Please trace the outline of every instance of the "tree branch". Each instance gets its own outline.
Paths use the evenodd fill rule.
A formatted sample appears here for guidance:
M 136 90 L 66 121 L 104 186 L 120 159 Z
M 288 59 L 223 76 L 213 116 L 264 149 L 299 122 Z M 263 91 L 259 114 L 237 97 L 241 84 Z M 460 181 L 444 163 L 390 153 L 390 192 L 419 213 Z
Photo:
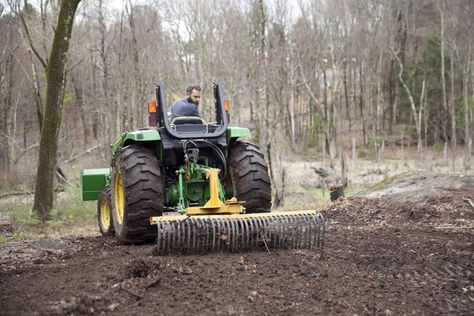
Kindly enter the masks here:
M 18 13 L 24 29 L 26 36 L 27 36 L 28 44 L 33 52 L 40 62 L 44 68 L 45 69 L 47 68 L 47 64 L 39 53 L 36 49 L 33 44 L 29 30 L 21 10 L 18 10 Z M 11 9 L 14 10 L 14 8 L 10 5 Z
M 90 154 L 93 150 L 97 149 L 101 146 L 97 145 L 85 150 L 85 151 L 78 154 L 62 162 L 62 164 L 67 164 L 86 154 Z

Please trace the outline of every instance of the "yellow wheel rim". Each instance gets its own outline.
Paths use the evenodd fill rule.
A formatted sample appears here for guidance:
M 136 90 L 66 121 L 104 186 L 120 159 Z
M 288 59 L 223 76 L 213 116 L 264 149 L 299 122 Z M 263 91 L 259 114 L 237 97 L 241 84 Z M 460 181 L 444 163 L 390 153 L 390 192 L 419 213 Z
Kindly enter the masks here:
M 114 194 L 115 200 L 114 205 L 115 203 L 115 210 L 117 218 L 118 224 L 122 224 L 123 223 L 124 211 L 124 193 L 122 179 L 121 174 L 118 172 L 115 178 Z
M 110 206 L 107 200 L 103 200 L 101 203 L 100 209 L 101 223 L 102 227 L 106 230 L 108 230 L 110 226 Z

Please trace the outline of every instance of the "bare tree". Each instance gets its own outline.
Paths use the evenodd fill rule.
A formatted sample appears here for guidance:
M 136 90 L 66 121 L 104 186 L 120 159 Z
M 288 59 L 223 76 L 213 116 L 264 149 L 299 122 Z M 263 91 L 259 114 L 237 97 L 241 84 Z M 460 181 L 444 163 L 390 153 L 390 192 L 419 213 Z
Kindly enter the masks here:
M 47 68 L 47 89 L 46 106 L 40 140 L 39 162 L 37 171 L 34 202 L 33 209 L 44 223 L 48 218 L 50 211 L 53 207 L 53 182 L 56 169 L 58 133 L 60 129 L 64 95 L 62 94 L 65 77 L 65 67 L 67 60 L 67 54 L 73 26 L 74 17 L 80 0 L 62 1 L 50 57 Z

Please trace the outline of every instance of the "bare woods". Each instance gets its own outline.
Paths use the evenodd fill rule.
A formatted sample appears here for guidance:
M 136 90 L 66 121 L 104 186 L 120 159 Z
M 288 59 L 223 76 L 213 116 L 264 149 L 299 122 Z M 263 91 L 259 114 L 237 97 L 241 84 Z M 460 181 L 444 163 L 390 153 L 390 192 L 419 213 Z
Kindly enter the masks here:
M 474 2 L 469 0 L 352 0 L 314 1 L 254 0 L 208 1 L 188 0 L 164 1 L 139 1 L 125 0 L 118 5 L 116 1 L 91 0 L 80 2 L 70 42 L 64 89 L 64 103 L 57 156 L 59 163 L 73 160 L 90 148 L 92 153 L 108 158 L 108 145 L 121 132 L 146 125 L 146 101 L 153 97 L 153 83 L 159 80 L 167 86 L 168 102 L 182 95 L 187 84 L 196 82 L 204 87 L 201 112 L 206 116 L 211 110 L 210 81 L 222 82 L 231 101 L 231 116 L 234 123 L 251 128 L 256 141 L 269 158 L 274 179 L 283 177 L 278 166 L 284 156 L 311 148 L 320 155 L 335 159 L 344 147 L 349 153 L 353 143 L 379 153 L 386 146 L 411 144 L 417 147 L 420 160 L 427 146 L 440 146 L 454 157 L 462 153 L 465 168 L 469 169 L 473 134 L 474 79 L 473 56 Z M 45 119 L 47 68 L 60 6 L 56 1 L 26 1 L 8 0 L 0 5 L 0 167 L 2 174 L 17 171 L 19 165 L 30 167 L 33 174 L 38 155 L 40 130 Z

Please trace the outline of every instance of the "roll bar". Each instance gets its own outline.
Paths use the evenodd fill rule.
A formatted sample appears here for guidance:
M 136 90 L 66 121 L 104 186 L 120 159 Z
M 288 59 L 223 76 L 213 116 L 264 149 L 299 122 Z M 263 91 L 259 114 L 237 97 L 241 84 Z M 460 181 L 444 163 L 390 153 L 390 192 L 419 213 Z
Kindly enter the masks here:
M 182 133 L 171 127 L 168 116 L 166 102 L 164 85 L 160 83 L 156 83 L 155 87 L 156 95 L 159 127 L 164 127 L 168 133 L 177 138 L 184 139 L 209 138 L 219 137 L 227 131 L 228 121 L 224 104 L 224 100 L 225 100 L 222 87 L 219 83 L 212 83 L 215 102 L 215 107 L 216 123 L 219 127 L 213 132 L 209 133 L 205 133 L 198 131 L 195 133 Z

